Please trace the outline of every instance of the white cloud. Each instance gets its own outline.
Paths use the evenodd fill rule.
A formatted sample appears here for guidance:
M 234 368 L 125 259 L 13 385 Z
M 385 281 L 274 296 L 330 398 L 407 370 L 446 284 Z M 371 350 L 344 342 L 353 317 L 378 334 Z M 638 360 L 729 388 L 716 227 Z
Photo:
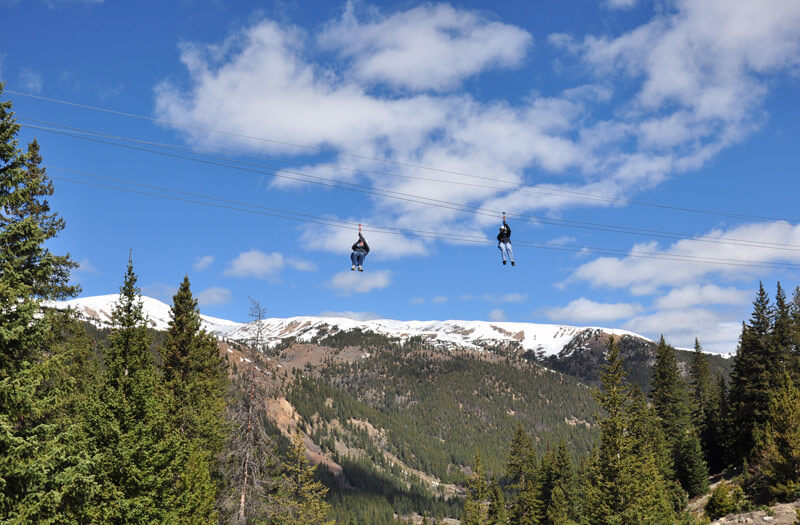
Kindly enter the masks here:
M 448 302 L 449 298 L 446 296 L 434 296 L 431 301 L 434 303 L 443 303 Z
M 490 68 L 501 67 L 514 67 L 520 64 L 532 42 L 532 35 L 518 27 L 491 21 L 476 12 L 460 10 L 446 4 L 424 5 L 386 17 L 376 16 L 372 21 L 357 20 L 352 1 L 348 3 L 342 18 L 330 24 L 320 36 L 322 46 L 339 51 L 339 55 L 352 61 L 350 72 L 358 80 L 370 83 L 375 82 L 413 90 L 442 90 L 457 87 L 463 79 Z
M 84 273 L 90 273 L 95 274 L 100 272 L 97 269 L 87 258 L 82 258 L 78 263 L 79 267 L 74 271 Z
M 344 295 L 350 295 L 354 293 L 365 293 L 387 287 L 391 282 L 392 273 L 388 271 L 382 271 L 372 272 L 368 271 L 362 272 L 345 271 L 335 274 L 328 285 Z
M 229 265 L 224 274 L 229 276 L 240 277 L 253 277 L 270 280 L 276 279 L 282 270 L 287 266 L 299 271 L 307 272 L 316 270 L 316 265 L 311 262 L 295 258 L 286 258 L 281 253 L 273 252 L 269 254 L 255 249 L 239 254 Z
M 740 305 L 747 304 L 751 295 L 749 292 L 732 288 L 725 288 L 712 284 L 701 285 L 693 284 L 680 288 L 671 289 L 666 295 L 657 298 L 654 304 L 656 308 L 664 310 L 677 310 L 700 305 L 714 304 L 731 305 Z
M 605 4 L 612 9 L 627 9 L 631 8 L 635 6 L 638 0 L 605 0 Z
M 706 352 L 726 354 L 734 353 L 741 330 L 741 321 L 728 319 L 725 315 L 701 308 L 691 308 L 683 310 L 669 310 L 632 318 L 623 325 L 625 329 L 656 339 L 663 334 L 666 341 L 674 346 L 684 348 L 692 348 L 696 337 Z
M 208 269 L 213 263 L 215 259 L 213 255 L 208 255 L 197 258 L 193 264 L 193 268 L 198 271 L 202 271 Z
M 764 121 L 762 105 L 773 75 L 794 70 L 800 62 L 800 4 L 794 0 L 743 1 L 739 0 L 678 1 L 643 25 L 615 37 L 552 35 L 548 39 L 560 50 L 584 62 L 573 69 L 587 76 L 560 93 L 529 96 L 518 102 L 477 99 L 456 87 L 467 76 L 498 66 L 509 67 L 521 60 L 530 42 L 524 29 L 487 20 L 482 14 L 445 5 L 426 5 L 384 16 L 356 19 L 350 6 L 343 17 L 329 22 L 321 42 L 342 52 L 339 62 L 318 63 L 322 44 L 300 29 L 266 19 L 240 30 L 219 44 L 186 43 L 180 51 L 189 76 L 185 83 L 162 82 L 156 89 L 156 116 L 195 127 L 181 129 L 195 145 L 302 156 L 310 151 L 288 143 L 322 148 L 335 154 L 318 165 L 299 159 L 304 172 L 412 195 L 490 209 L 514 209 L 518 214 L 540 209 L 555 211 L 579 205 L 609 206 L 607 199 L 583 200 L 576 192 L 592 193 L 608 198 L 631 198 L 636 192 L 652 189 L 672 175 L 698 169 L 721 150 L 741 140 Z M 448 205 L 427 206 L 375 196 L 372 208 L 352 221 L 399 228 L 419 229 L 420 224 L 437 224 L 437 230 L 451 234 L 483 236 L 492 218 L 466 215 Z M 433 241 L 374 234 L 375 258 L 430 254 Z M 309 247 L 343 254 L 349 251 L 352 232 L 310 227 L 303 236 Z M 551 193 L 533 198 L 518 188 L 530 172 L 559 176 L 558 183 L 533 188 Z M 416 43 L 403 36 L 423 34 L 436 43 L 413 64 L 385 59 L 392 54 L 405 58 Z M 477 41 L 486 47 L 461 63 L 440 58 Z M 387 94 L 374 82 L 403 86 L 406 90 Z M 486 185 L 465 173 L 511 182 Z M 202 133 L 199 128 L 228 130 L 240 136 Z M 410 165 L 436 167 L 436 172 L 417 169 Z M 427 75 L 416 74 L 431 69 L 430 58 L 437 70 Z M 625 93 L 614 91 L 617 85 L 627 85 Z M 295 183 L 279 183 L 288 192 Z M 389 160 L 393 165 L 369 160 L 378 158 Z M 502 52 L 495 43 L 509 42 Z M 413 89 L 439 89 L 423 94 Z
M 484 300 L 492 302 L 501 303 L 515 303 L 524 302 L 527 298 L 527 293 L 511 292 L 513 293 L 509 293 L 500 295 L 492 294 L 485 294 L 483 297 Z M 470 300 L 474 297 L 469 297 Z
M 220 287 L 212 287 L 199 292 L 197 295 L 198 304 L 202 306 L 223 305 L 229 303 L 232 299 L 232 293 L 228 289 Z
M 504 311 L 499 308 L 495 308 L 490 311 L 488 315 L 488 320 L 496 322 L 501 322 L 506 320 L 506 316 Z
M 714 230 L 701 238 L 677 241 L 670 246 L 662 249 L 655 243 L 635 245 L 630 252 L 647 253 L 658 257 L 677 258 L 676 260 L 659 260 L 629 256 L 620 258 L 606 257 L 598 258 L 577 268 L 570 279 L 589 282 L 593 285 L 615 288 L 629 288 L 632 293 L 640 295 L 655 293 L 660 287 L 676 287 L 692 285 L 709 275 L 715 275 L 743 279 L 751 276 L 764 269 L 741 264 L 770 264 L 781 263 L 800 264 L 800 250 L 791 247 L 800 245 L 800 225 L 791 225 L 780 220 L 780 222 L 745 224 L 726 231 Z M 750 241 L 758 246 L 742 245 L 742 241 Z M 716 242 L 703 242 L 710 239 Z M 714 292 L 710 288 L 707 293 Z
M 426 300 L 422 297 L 416 297 L 409 300 L 410 304 L 418 305 L 420 304 L 424 304 Z
M 233 260 L 225 271 L 225 275 L 240 277 L 255 277 L 261 279 L 275 279 L 286 264 L 282 254 L 275 252 L 268 254 L 255 249 L 250 251 L 241 253 Z
M 27 68 L 20 69 L 19 78 L 20 84 L 26 91 L 37 94 L 42 91 L 42 81 L 41 74 Z
M 341 317 L 361 321 L 365 321 L 386 318 L 384 317 L 372 312 L 337 311 L 324 311 L 318 315 L 325 317 Z
M 141 286 L 141 292 L 143 296 L 165 300 L 171 299 L 177 292 L 177 286 L 158 282 L 152 284 Z
M 297 258 L 292 257 L 286 259 L 286 264 L 298 271 L 307 272 L 312 272 L 316 271 L 317 267 L 315 263 Z
M 558 322 L 579 323 L 593 323 L 614 321 L 619 319 L 631 317 L 641 310 L 640 306 L 635 304 L 621 303 L 598 303 L 585 298 L 580 298 L 570 302 L 569 304 L 563 307 L 545 308 L 544 313 L 548 319 Z

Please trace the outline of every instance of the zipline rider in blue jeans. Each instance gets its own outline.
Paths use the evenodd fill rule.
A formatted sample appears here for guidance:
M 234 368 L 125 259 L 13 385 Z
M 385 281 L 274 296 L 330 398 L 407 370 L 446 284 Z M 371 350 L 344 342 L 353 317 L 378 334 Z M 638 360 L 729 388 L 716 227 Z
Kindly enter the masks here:
M 364 259 L 370 250 L 369 246 L 360 231 L 359 233 L 359 238 L 357 242 L 352 245 L 351 262 L 352 262 L 351 271 L 355 270 L 357 266 L 358 271 L 363 271 L 363 263 Z
M 498 247 L 501 253 L 502 260 L 502 264 L 506 266 L 506 255 L 510 260 L 512 266 L 515 266 L 513 252 L 510 240 L 511 230 L 504 218 L 504 220 L 497 236 L 498 243 Z

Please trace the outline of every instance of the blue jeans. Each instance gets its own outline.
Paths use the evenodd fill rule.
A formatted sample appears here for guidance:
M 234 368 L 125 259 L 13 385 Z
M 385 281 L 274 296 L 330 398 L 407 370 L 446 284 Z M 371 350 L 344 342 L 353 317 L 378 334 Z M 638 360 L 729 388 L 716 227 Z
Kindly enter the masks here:
M 500 242 L 498 245 L 501 255 L 503 262 L 507 261 L 506 260 L 506 255 L 513 263 L 514 259 L 512 247 L 510 242 Z
M 351 253 L 351 260 L 353 265 L 358 266 L 362 266 L 365 256 L 365 252 L 356 250 Z

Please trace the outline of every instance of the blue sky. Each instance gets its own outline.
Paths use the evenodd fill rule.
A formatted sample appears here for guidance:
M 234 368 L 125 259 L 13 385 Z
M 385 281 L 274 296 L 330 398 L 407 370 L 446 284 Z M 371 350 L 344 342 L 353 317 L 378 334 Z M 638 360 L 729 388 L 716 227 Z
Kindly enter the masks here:
M 130 249 L 144 294 L 168 301 L 185 273 L 189 275 L 204 314 L 246 321 L 249 297 L 257 298 L 274 317 L 339 313 L 359 318 L 508 320 L 624 328 L 687 347 L 697 337 L 709 351 L 732 352 L 760 280 L 773 296 L 777 280 L 790 292 L 800 281 L 800 232 L 797 205 L 800 127 L 800 3 L 793 0 L 490 2 L 330 2 L 1 0 L 0 73 L 21 125 L 21 143 L 37 138 L 57 192 L 51 202 L 68 223 L 52 249 L 69 252 L 82 265 L 74 275 L 86 296 L 117 292 Z M 494 240 L 503 210 L 508 214 L 518 266 L 503 266 Z M 360 222 L 372 248 L 363 273 L 349 271 L 349 250 Z

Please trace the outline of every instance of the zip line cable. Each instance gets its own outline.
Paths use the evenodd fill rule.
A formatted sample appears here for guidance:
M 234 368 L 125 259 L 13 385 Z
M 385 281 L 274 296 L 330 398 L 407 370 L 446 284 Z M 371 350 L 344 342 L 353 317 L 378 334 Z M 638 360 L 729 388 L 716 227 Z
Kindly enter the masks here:
M 629 200 L 590 194 L 562 188 L 553 188 L 549 191 L 520 184 L 517 182 L 474 176 L 481 179 L 507 184 L 507 187 L 498 188 L 496 184 L 492 185 L 471 183 L 462 181 L 415 176 L 401 173 L 370 170 L 362 168 L 353 168 L 328 164 L 338 170 L 359 174 L 366 174 L 470 187 L 498 190 L 498 189 L 533 195 L 559 196 L 563 194 L 569 194 L 574 195 L 581 199 L 621 204 L 634 204 L 666 209 L 709 214 L 741 219 L 776 220 L 765 217 L 725 212 L 718 212 L 656 204 L 640 203 Z M 225 156 L 229 161 L 244 165 L 264 168 L 284 170 L 289 173 L 299 173 L 281 168 L 273 168 L 259 164 L 245 162 L 237 159 L 231 159 L 226 153 L 205 148 L 199 154 L 197 149 L 179 145 L 128 138 L 60 124 L 24 116 L 17 115 L 17 120 L 37 123 L 42 125 L 92 136 L 163 148 L 192 154 L 218 158 Z
M 166 199 L 280 218 L 350 230 L 354 228 L 355 223 L 295 212 L 200 194 L 150 185 L 63 168 L 51 167 L 49 169 L 69 172 L 102 180 L 132 185 L 144 189 L 140 190 L 61 177 L 52 177 L 54 180 Z M 563 251 L 590 253 L 596 255 L 620 256 L 706 264 L 791 270 L 800 269 L 800 264 L 790 263 L 766 263 L 749 260 L 721 258 L 606 248 L 519 240 L 514 240 L 516 246 Z M 409 235 L 423 238 L 443 240 L 456 240 L 465 244 L 480 245 L 490 245 L 494 242 L 482 236 L 371 225 L 366 225 L 364 231 L 397 235 Z M 169 195 L 172 193 L 182 196 Z
M 321 153 L 330 152 L 327 149 L 317 146 L 299 144 L 189 124 L 106 108 L 6 89 L 7 93 L 38 100 L 131 118 L 169 125 L 177 128 L 192 129 L 209 133 L 219 134 L 267 143 L 298 148 Z M 520 189 L 518 191 L 537 193 L 554 194 L 563 193 L 590 200 L 597 200 L 612 203 L 650 207 L 668 210 L 753 220 L 785 220 L 793 223 L 798 221 L 782 218 L 668 205 L 600 195 L 561 188 L 551 188 L 553 192 L 543 192 L 542 190 Z M 498 183 L 503 183 L 519 186 L 519 182 L 471 174 L 463 172 L 442 169 L 424 165 L 337 151 L 337 155 L 405 167 L 409 167 L 422 170 L 466 177 Z M 351 168 L 344 168 L 336 166 L 337 168 L 351 170 Z
M 500 211 L 466 205 L 438 199 L 362 185 L 269 166 L 263 166 L 231 160 L 216 156 L 194 153 L 181 146 L 161 145 L 167 149 L 176 149 L 189 155 L 181 155 L 112 141 L 117 140 L 139 144 L 147 142 L 121 137 L 107 136 L 113 140 L 106 140 L 49 127 L 23 124 L 21 126 L 89 141 L 186 160 L 243 171 L 352 191 L 424 205 L 432 205 L 461 212 L 472 213 L 476 215 L 496 217 Z M 800 246 L 788 244 L 744 239 L 721 239 L 705 236 L 694 237 L 688 234 L 649 229 L 525 215 L 508 215 L 516 219 L 535 223 L 625 234 L 709 243 L 761 248 L 788 251 L 800 251 Z M 258 169 L 227 164 L 228 162 L 258 167 Z

